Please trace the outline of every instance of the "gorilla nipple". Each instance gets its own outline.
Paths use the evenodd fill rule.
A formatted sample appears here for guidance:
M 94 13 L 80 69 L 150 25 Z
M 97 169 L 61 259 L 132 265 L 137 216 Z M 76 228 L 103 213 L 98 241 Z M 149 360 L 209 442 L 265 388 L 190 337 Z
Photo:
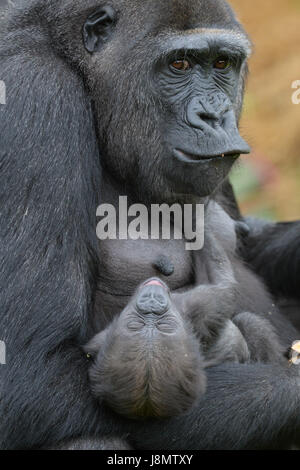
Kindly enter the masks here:
M 162 274 L 167 277 L 171 276 L 174 272 L 174 266 L 172 262 L 164 255 L 161 255 L 153 264 L 153 266 L 156 270 Z

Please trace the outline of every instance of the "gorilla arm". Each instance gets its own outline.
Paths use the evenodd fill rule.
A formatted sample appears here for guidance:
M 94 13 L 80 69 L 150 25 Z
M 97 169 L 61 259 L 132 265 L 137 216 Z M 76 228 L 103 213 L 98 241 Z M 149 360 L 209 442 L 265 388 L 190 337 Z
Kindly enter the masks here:
M 292 368 L 274 365 L 252 364 L 226 364 L 207 370 L 208 388 L 195 407 L 186 415 L 157 423 L 153 422 L 144 424 L 136 423 L 130 440 L 134 448 L 145 449 L 170 449 L 185 450 L 206 449 L 218 450 L 282 448 L 288 448 L 299 434 L 300 418 L 300 408 L 299 391 L 300 379 L 298 367 Z
M 0 192 L 1 207 L 0 302 L 0 337 L 7 345 L 7 366 L 1 366 L 0 447 L 5 449 L 39 446 L 46 442 L 55 442 L 71 435 L 82 435 L 88 419 L 90 429 L 100 420 L 98 408 L 93 404 L 87 383 L 87 368 L 78 344 L 84 342 L 92 287 L 90 280 L 95 277 L 95 266 L 97 242 L 94 232 L 96 204 L 95 195 L 100 183 L 100 170 L 98 166 L 98 152 L 92 124 L 91 109 L 81 82 L 66 64 L 56 56 L 43 40 L 44 36 L 38 27 L 24 27 L 10 32 L 13 37 L 25 35 L 29 43 L 26 50 L 1 38 L 0 60 L 1 79 L 5 81 L 7 92 L 7 104 L 0 107 L 0 133 L 1 137 L 0 158 L 1 175 Z
M 300 291 L 299 287 L 300 275 L 300 221 L 280 223 L 272 223 L 259 219 L 251 217 L 242 218 L 231 184 L 226 180 L 221 189 L 216 195 L 216 199 L 234 220 L 245 221 L 249 228 L 249 232 L 242 235 L 242 242 L 240 246 L 241 255 L 254 271 L 262 277 L 269 289 L 276 298 L 283 297 L 300 300 Z M 299 302 L 296 306 L 296 311 L 299 312 Z
M 300 290 L 299 286 L 300 278 L 300 221 L 281 223 L 270 223 L 252 218 L 246 218 L 246 222 L 250 228 L 250 232 L 244 241 L 244 247 L 243 254 L 245 259 L 251 266 L 265 281 L 271 291 L 276 297 L 283 296 L 295 298 L 300 300 Z
M 181 293 L 172 293 L 172 299 L 179 310 L 190 319 L 194 327 L 196 334 L 201 341 L 209 341 L 211 335 L 224 325 L 227 320 L 233 317 L 236 312 L 236 294 L 238 285 L 236 281 L 232 266 L 232 263 L 227 254 L 220 244 L 216 237 L 208 231 L 205 235 L 205 258 L 208 271 L 209 284 L 205 285 L 199 281 L 203 267 L 203 259 L 201 262 L 198 252 L 194 254 L 195 288 Z

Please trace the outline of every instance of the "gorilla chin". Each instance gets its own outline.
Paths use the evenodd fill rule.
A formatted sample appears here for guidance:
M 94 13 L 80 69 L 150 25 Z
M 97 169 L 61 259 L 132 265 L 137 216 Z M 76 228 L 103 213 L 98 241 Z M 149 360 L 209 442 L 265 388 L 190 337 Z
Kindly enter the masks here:
M 208 133 L 198 137 L 198 142 L 190 142 L 189 146 L 184 143 L 189 141 L 191 136 L 189 129 L 182 143 L 179 138 L 171 139 L 167 143 L 169 159 L 167 176 L 172 192 L 192 195 L 198 197 L 206 197 L 212 194 L 223 182 L 228 175 L 233 165 L 240 155 L 250 153 L 250 147 L 240 135 L 237 129 L 235 116 L 231 118 L 231 126 L 227 126 L 226 131 L 220 127 L 220 123 L 214 123 L 213 127 L 209 127 Z M 225 138 L 213 139 L 218 128 Z M 193 132 L 199 132 L 195 128 Z M 201 120 L 197 114 L 199 121 Z
M 200 156 L 184 152 L 178 149 L 173 150 L 172 162 L 168 166 L 168 172 L 166 176 L 173 193 L 180 194 L 190 195 L 202 198 L 210 195 L 220 186 L 227 176 L 235 162 L 241 154 L 237 153 L 218 155 L 214 155 Z M 170 171 L 170 166 L 173 169 Z

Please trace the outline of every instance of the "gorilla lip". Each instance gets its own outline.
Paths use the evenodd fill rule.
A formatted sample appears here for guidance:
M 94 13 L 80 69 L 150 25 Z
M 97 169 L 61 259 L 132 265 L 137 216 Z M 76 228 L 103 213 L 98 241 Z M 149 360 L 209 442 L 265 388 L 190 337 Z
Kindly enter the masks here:
M 154 278 L 150 280 L 145 283 L 144 286 L 157 285 L 155 286 L 164 287 L 162 288 L 166 289 L 166 287 L 164 283 L 161 280 Z
M 230 152 L 217 155 L 198 155 L 189 153 L 179 149 L 174 149 L 174 155 L 176 159 L 181 161 L 182 162 L 189 163 L 196 162 L 196 163 L 213 161 L 217 160 L 221 160 L 226 157 L 236 158 L 239 157 L 240 153 L 236 152 Z

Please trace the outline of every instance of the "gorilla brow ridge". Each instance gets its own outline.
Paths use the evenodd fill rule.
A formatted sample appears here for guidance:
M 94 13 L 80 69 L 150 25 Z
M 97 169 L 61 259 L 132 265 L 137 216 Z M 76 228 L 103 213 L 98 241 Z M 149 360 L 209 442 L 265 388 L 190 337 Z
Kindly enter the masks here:
M 251 43 L 246 36 L 232 31 L 220 30 L 219 32 L 216 30 L 199 30 L 198 34 L 193 30 L 195 36 L 191 42 L 190 36 L 178 35 L 175 37 L 168 37 L 166 49 L 160 52 L 160 57 L 164 58 L 179 51 L 187 53 L 191 52 L 198 55 L 201 54 L 201 48 L 205 53 L 209 48 L 209 52 L 216 50 L 220 53 L 225 52 L 227 55 L 238 56 L 242 59 L 246 59 L 251 55 L 252 47 Z M 208 42 L 201 42 L 206 38 Z M 185 44 L 185 39 L 187 40 L 187 44 Z

